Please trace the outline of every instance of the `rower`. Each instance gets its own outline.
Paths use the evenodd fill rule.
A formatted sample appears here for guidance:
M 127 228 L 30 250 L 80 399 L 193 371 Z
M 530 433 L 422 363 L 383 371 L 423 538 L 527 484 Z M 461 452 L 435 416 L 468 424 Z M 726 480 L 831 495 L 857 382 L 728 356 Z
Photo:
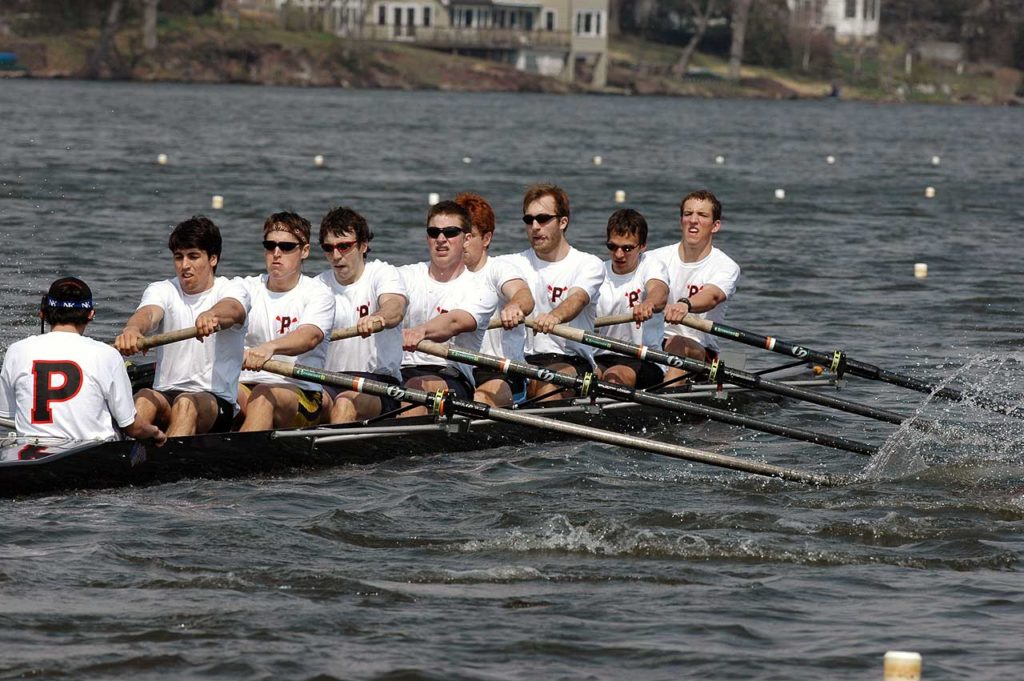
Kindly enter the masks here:
M 264 363 L 271 358 L 294 357 L 297 363 L 322 369 L 327 354 L 329 338 L 335 318 L 335 298 L 322 282 L 302 274 L 302 263 L 309 256 L 311 227 L 308 220 L 292 212 L 279 212 L 267 217 L 263 227 L 263 245 L 267 273 L 241 280 L 249 296 L 250 306 L 242 373 L 239 388 L 239 403 L 244 419 L 239 430 L 246 431 L 309 426 L 319 423 L 322 410 L 322 393 L 320 384 L 285 377 L 261 370 Z
M 713 193 L 705 189 L 689 193 L 680 203 L 680 219 L 681 237 L 679 243 L 656 249 L 650 252 L 651 257 L 660 259 L 667 265 L 670 281 L 670 302 L 665 309 L 666 335 L 663 347 L 668 352 L 701 360 L 717 358 L 719 346 L 714 336 L 695 330 L 680 323 L 689 312 L 715 322 L 724 322 L 728 301 L 734 295 L 741 268 L 729 257 L 712 244 L 714 236 L 721 228 L 722 205 Z M 665 374 L 666 380 L 672 380 L 685 374 L 681 369 L 669 368 Z
M 120 433 L 140 439 L 152 439 L 160 447 L 167 438 L 162 430 L 139 416 L 132 400 L 132 387 L 121 356 L 114 348 L 84 336 L 86 327 L 95 315 L 91 290 L 85 282 L 72 276 L 53 281 L 40 306 L 40 334 L 14 343 L 7 350 L 0 375 L 0 417 L 14 419 L 15 429 L 20 437 L 83 440 L 101 440 L 116 439 Z M 51 327 L 49 333 L 43 333 L 43 322 Z
M 551 184 L 536 184 L 528 187 L 523 200 L 523 220 L 531 247 L 510 258 L 526 276 L 535 301 L 534 334 L 527 334 L 526 361 L 556 371 L 579 375 L 594 371 L 593 348 L 548 333 L 555 325 L 562 324 L 589 331 L 593 330 L 600 287 L 604 279 L 604 266 L 597 257 L 574 249 L 565 237 L 570 218 L 570 204 L 568 195 L 562 188 Z M 531 379 L 528 389 L 528 398 L 554 399 L 571 396 L 571 391 L 559 391 L 553 384 Z
M 402 341 L 401 324 L 405 314 L 407 299 L 404 285 L 396 267 L 377 259 L 366 261 L 373 235 L 364 216 L 347 207 L 338 207 L 329 211 L 322 219 L 319 234 L 319 243 L 331 268 L 319 275 L 318 280 L 330 288 L 335 298 L 335 328 L 344 328 L 353 317 L 361 337 L 331 343 L 324 368 L 395 385 L 401 383 Z M 399 403 L 391 397 L 382 397 L 325 386 L 325 414 L 329 423 L 339 423 L 370 418 L 399 408 Z
M 615 211 L 609 218 L 606 229 L 607 248 L 611 257 L 605 264 L 605 280 L 602 286 L 597 308 L 599 317 L 632 313 L 634 323 L 614 325 L 603 331 L 604 335 L 638 345 L 659 348 L 664 334 L 664 317 L 662 313 L 667 301 L 669 291 L 667 270 L 663 262 L 644 253 L 647 245 L 648 225 L 643 215 L 632 209 L 626 208 Z M 602 372 L 603 381 L 646 389 L 663 381 L 662 365 L 645 360 L 611 352 L 598 350 L 594 360 Z
M 488 330 L 485 334 L 481 353 L 523 361 L 526 335 L 522 322 L 534 309 L 534 300 L 523 274 L 504 256 L 490 257 L 488 251 L 495 232 L 495 216 L 491 206 L 481 195 L 466 192 L 456 196 L 455 202 L 467 210 L 471 219 L 472 229 L 465 237 L 464 258 L 467 269 L 480 277 L 496 291 L 499 307 L 499 315 L 503 328 Z M 495 406 L 507 406 L 526 399 L 526 378 L 479 367 L 473 370 L 476 387 L 473 399 Z
M 431 260 L 399 267 L 407 292 L 409 305 L 404 321 L 402 375 L 407 387 L 432 392 L 440 390 L 449 391 L 458 398 L 472 399 L 475 385 L 471 367 L 417 351 L 417 344 L 424 339 L 439 342 L 451 340 L 453 345 L 476 351 L 481 349 L 484 333 L 498 305 L 496 292 L 466 268 L 464 257 L 465 242 L 471 229 L 470 217 L 465 209 L 452 201 L 443 201 L 432 206 L 428 212 L 426 236 Z M 426 414 L 425 407 L 417 407 L 402 414 L 408 416 Z
M 198 341 L 188 340 L 158 347 L 154 386 L 139 391 L 135 397 L 135 406 L 142 420 L 165 429 L 169 436 L 187 436 L 209 432 L 224 432 L 230 429 L 237 410 L 237 389 L 242 360 L 247 294 L 238 282 L 215 274 L 222 252 L 222 239 L 218 227 L 206 217 L 196 216 L 177 224 L 167 241 L 177 276 L 147 285 L 138 307 L 114 342 L 114 346 L 127 357 L 143 350 L 139 344 L 147 334 L 171 331 L 195 326 Z

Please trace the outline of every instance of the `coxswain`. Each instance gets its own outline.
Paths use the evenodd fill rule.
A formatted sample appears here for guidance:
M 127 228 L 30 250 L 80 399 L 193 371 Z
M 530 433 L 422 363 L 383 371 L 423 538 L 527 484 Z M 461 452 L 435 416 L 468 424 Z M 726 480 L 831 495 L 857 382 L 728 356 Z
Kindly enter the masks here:
M 407 387 L 432 392 L 449 391 L 458 398 L 473 399 L 475 385 L 471 367 L 416 350 L 420 341 L 427 340 L 442 343 L 450 340 L 453 345 L 477 352 L 481 350 L 484 333 L 497 308 L 497 295 L 491 286 L 482 283 L 466 267 L 464 257 L 465 242 L 471 229 L 471 220 L 466 210 L 452 201 L 442 201 L 431 207 L 427 215 L 426 241 L 430 257 L 428 261 L 402 266 L 399 270 L 406 288 L 409 304 L 403 324 L 403 348 L 402 376 Z M 405 411 L 402 416 L 422 415 L 427 411 L 423 406 Z
M 141 419 L 165 429 L 169 436 L 187 436 L 209 432 L 226 432 L 231 428 L 237 409 L 237 390 L 242 361 L 247 294 L 238 282 L 216 274 L 222 251 L 222 238 L 218 228 L 208 217 L 196 216 L 177 224 L 168 240 L 176 277 L 147 285 L 138 307 L 114 342 L 114 346 L 126 357 L 141 351 L 139 344 L 148 334 L 168 332 L 195 326 L 197 340 L 187 340 L 160 346 L 156 351 L 156 371 L 152 387 L 141 390 L 135 395 L 135 405 Z
M 740 274 L 740 266 L 713 244 L 714 236 L 721 229 L 722 207 L 720 201 L 708 190 L 698 190 L 687 195 L 680 203 L 680 221 L 681 237 L 679 243 L 652 250 L 649 256 L 661 259 L 668 269 L 670 290 L 669 303 L 665 309 L 666 334 L 663 347 L 668 352 L 703 361 L 718 357 L 718 346 L 715 337 L 681 324 L 684 317 L 690 313 L 720 323 L 724 321 L 728 302 L 734 295 Z M 670 367 L 665 373 L 666 381 L 682 376 L 684 371 Z
M 464 257 L 466 268 L 496 291 L 499 315 L 503 328 L 489 330 L 485 333 L 481 353 L 525 362 L 526 329 L 522 322 L 534 309 L 533 297 L 523 275 L 516 266 L 504 256 L 490 256 L 488 251 L 495 233 L 496 221 L 492 206 L 480 195 L 467 192 L 456 196 L 455 202 L 467 210 L 470 216 L 472 228 L 465 238 Z M 476 387 L 473 399 L 495 406 L 506 406 L 525 400 L 527 381 L 525 377 L 507 374 L 478 366 L 473 371 Z
M 407 304 L 406 291 L 397 268 L 379 259 L 366 260 L 374 236 L 364 217 L 352 209 L 343 206 L 331 209 L 322 219 L 319 232 L 319 243 L 331 268 L 318 275 L 318 279 L 332 291 L 335 299 L 335 329 L 350 326 L 353 319 L 361 337 L 331 342 L 324 368 L 394 385 L 400 385 L 403 350 L 401 325 Z M 372 395 L 325 386 L 325 421 L 340 423 L 370 418 L 399 409 L 399 403 L 391 397 Z
M 0 375 L 0 416 L 14 420 L 16 433 L 23 438 L 74 440 L 115 440 L 121 433 L 139 439 L 151 439 L 160 447 L 167 438 L 161 429 L 139 417 L 132 400 L 132 386 L 120 354 L 113 347 L 84 336 L 85 330 L 95 313 L 91 290 L 85 282 L 72 276 L 53 281 L 40 305 L 41 333 L 14 343 L 7 350 Z M 43 323 L 50 326 L 50 331 L 44 334 Z
M 526 190 L 523 200 L 523 220 L 530 247 L 510 258 L 526 276 L 535 302 L 533 333 L 527 336 L 526 359 L 530 364 L 543 366 L 553 371 L 578 375 L 594 371 L 593 349 L 586 345 L 567 340 L 548 333 L 556 325 L 567 325 L 587 331 L 593 331 L 600 288 L 604 280 L 604 266 L 598 257 L 573 248 L 565 236 L 570 220 L 570 204 L 568 195 L 562 188 L 551 184 L 534 184 Z M 551 383 L 531 379 L 528 389 L 528 398 L 554 399 L 571 396 L 571 391 L 559 390 Z
M 323 368 L 335 315 L 334 295 L 322 282 L 302 274 L 302 263 L 309 256 L 311 227 L 308 220 L 292 212 L 279 212 L 267 217 L 263 227 L 263 246 L 267 273 L 241 279 L 250 299 L 243 366 L 239 387 L 239 402 L 243 419 L 240 430 L 248 431 L 311 426 L 319 423 L 323 405 L 321 385 L 299 380 L 261 370 L 268 359 L 294 358 L 295 363 L 316 368 Z
M 613 325 L 601 330 L 603 335 L 630 343 L 660 349 L 664 331 L 663 311 L 666 305 L 669 291 L 667 270 L 663 262 L 646 254 L 648 227 L 645 217 L 636 210 L 626 208 L 615 211 L 609 218 L 606 229 L 606 244 L 610 257 L 605 263 L 605 280 L 602 286 L 597 308 L 598 317 L 627 314 L 633 315 L 634 323 Z M 661 365 L 649 361 L 612 352 L 598 350 L 594 358 L 605 381 L 640 388 L 647 388 L 662 382 L 664 374 Z

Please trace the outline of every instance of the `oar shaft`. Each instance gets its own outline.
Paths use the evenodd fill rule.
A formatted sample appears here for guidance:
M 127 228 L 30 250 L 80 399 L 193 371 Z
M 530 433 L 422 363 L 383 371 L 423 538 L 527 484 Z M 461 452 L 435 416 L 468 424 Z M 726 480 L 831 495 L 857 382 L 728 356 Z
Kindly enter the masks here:
M 687 402 L 621 385 L 594 379 L 590 376 L 573 376 L 555 372 L 520 361 L 490 356 L 461 348 L 444 345 L 429 341 L 421 341 L 417 347 L 422 351 L 454 361 L 483 367 L 502 372 L 525 376 L 575 390 L 585 396 L 591 392 L 622 401 L 630 401 L 645 405 L 704 418 L 857 453 L 869 455 L 876 453 L 877 449 L 865 444 L 843 438 L 785 426 L 694 403 Z
M 490 406 L 482 403 L 452 397 L 448 395 L 389 385 L 381 382 L 274 360 L 270 360 L 262 366 L 264 370 L 295 378 L 396 399 L 424 405 L 438 414 L 443 414 L 445 409 L 451 408 L 456 412 L 480 418 L 549 430 L 586 439 L 745 472 L 799 482 L 825 486 L 834 486 L 842 483 L 840 478 L 795 470 L 759 462 L 747 461 L 734 457 L 602 430 L 591 427 L 567 423 L 548 418 Z
M 907 417 L 897 413 L 826 395 L 764 378 L 758 375 L 725 367 L 720 362 L 703 362 L 644 346 L 637 345 L 563 325 L 555 325 L 551 333 L 583 344 L 697 373 L 713 381 L 721 379 L 746 387 L 761 390 L 895 424 L 901 424 Z
M 935 383 L 896 373 L 871 364 L 846 357 L 843 353 L 837 351 L 830 353 L 816 350 L 773 337 L 760 334 L 704 319 L 694 315 L 686 315 L 682 324 L 706 333 L 770 351 L 823 365 L 835 372 L 843 371 L 864 378 L 878 380 L 902 387 L 956 401 L 965 401 L 966 397 L 961 391 L 946 387 L 940 387 Z

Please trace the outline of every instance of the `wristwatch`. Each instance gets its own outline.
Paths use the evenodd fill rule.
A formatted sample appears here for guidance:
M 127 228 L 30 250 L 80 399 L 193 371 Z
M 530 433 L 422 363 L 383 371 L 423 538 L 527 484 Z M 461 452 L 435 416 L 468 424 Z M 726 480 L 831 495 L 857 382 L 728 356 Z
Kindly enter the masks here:
M 687 306 L 687 315 L 692 311 L 692 303 L 688 297 L 685 297 L 678 300 L 677 303 L 685 303 Z

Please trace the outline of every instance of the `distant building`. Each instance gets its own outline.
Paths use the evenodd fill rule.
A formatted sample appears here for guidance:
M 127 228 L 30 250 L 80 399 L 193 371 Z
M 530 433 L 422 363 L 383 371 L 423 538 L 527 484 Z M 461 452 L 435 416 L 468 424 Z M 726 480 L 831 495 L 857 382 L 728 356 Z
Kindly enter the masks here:
M 856 42 L 873 42 L 877 37 L 879 30 L 880 5 L 882 0 L 787 0 L 792 22 L 794 26 L 830 31 L 839 43 Z
M 591 82 L 596 88 L 606 85 L 608 60 L 608 0 L 235 0 L 240 3 L 256 5 L 271 2 L 279 12 L 302 11 L 316 15 L 320 27 L 337 34 L 372 40 L 405 42 L 429 48 L 488 58 L 513 64 L 519 69 L 574 80 L 577 62 L 584 62 L 592 75 Z

